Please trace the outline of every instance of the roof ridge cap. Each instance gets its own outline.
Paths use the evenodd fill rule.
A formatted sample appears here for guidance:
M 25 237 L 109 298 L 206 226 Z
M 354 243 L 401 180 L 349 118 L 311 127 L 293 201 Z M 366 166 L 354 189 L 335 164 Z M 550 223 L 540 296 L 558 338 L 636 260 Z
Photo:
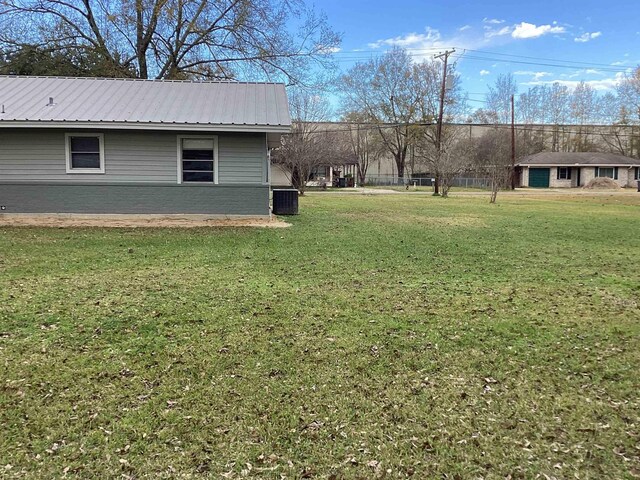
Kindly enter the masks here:
M 242 81 L 232 80 L 210 80 L 186 79 L 182 80 L 178 79 L 146 79 L 127 77 L 91 77 L 69 76 L 28 75 L 0 75 L 0 79 L 5 78 L 32 79 L 52 79 L 75 80 L 98 81 L 98 80 L 111 81 L 124 81 L 139 82 L 162 83 L 204 84 L 231 84 L 236 85 L 240 84 L 245 85 L 266 85 L 284 85 L 283 82 Z

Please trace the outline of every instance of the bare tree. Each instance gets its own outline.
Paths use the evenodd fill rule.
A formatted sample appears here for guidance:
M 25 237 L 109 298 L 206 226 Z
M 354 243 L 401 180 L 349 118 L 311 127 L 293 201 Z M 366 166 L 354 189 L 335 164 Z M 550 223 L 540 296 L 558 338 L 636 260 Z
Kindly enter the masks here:
M 623 114 L 630 122 L 635 124 L 640 123 L 640 65 L 633 72 L 625 77 L 620 83 L 617 88 L 617 92 L 619 99 L 621 108 L 625 110 Z
M 509 188 L 513 173 L 510 158 L 510 139 L 509 132 L 504 129 L 496 128 L 487 132 L 478 139 L 475 140 L 475 154 L 473 159 L 475 168 L 479 175 L 489 179 L 491 186 L 491 190 L 490 203 L 495 203 L 499 189 Z
M 347 132 L 347 142 L 352 156 L 356 159 L 357 163 L 358 183 L 365 186 L 366 180 L 366 176 L 370 165 L 379 160 L 384 155 L 384 146 L 379 132 L 366 113 L 356 112 L 350 112 L 343 116 L 344 121 L 349 122 L 349 128 Z
M 610 92 L 608 92 L 598 98 L 596 103 L 599 122 L 608 125 L 606 131 L 600 130 L 600 137 L 604 145 L 611 152 L 627 156 L 634 156 L 634 143 L 631 136 L 628 134 L 632 132 L 632 122 L 627 113 L 627 109 L 623 106 L 621 96 L 617 96 Z
M 564 140 L 561 136 L 561 125 L 568 123 L 569 114 L 570 92 L 567 86 L 562 85 L 558 83 L 554 83 L 545 93 L 543 100 L 544 104 L 543 109 L 546 113 L 546 123 L 553 125 L 552 130 L 552 142 L 551 151 L 556 152 L 561 151 Z
M 588 84 L 583 81 L 577 85 L 572 94 L 570 104 L 570 113 L 572 121 L 577 126 L 577 130 L 570 142 L 570 147 L 571 151 L 580 152 L 592 151 L 595 147 L 590 135 L 588 125 L 594 123 L 597 103 L 597 98 L 594 89 Z
M 623 79 L 618 86 L 617 91 L 620 109 L 620 118 L 619 123 L 624 124 L 631 124 L 626 130 L 627 135 L 627 155 L 640 158 L 640 135 L 639 131 L 640 119 L 640 65 L 634 71 Z
M 421 163 L 425 165 L 435 178 L 434 194 L 439 194 L 441 183 L 443 187 L 443 196 L 447 196 L 453 177 L 459 174 L 464 163 L 461 158 L 458 146 L 461 130 L 451 123 L 465 116 L 467 109 L 466 95 L 462 92 L 460 76 L 455 73 L 456 65 L 452 63 L 447 74 L 443 113 L 443 126 L 439 137 L 436 123 L 438 118 L 443 69 L 439 61 L 426 61 L 415 66 L 414 71 L 416 91 L 418 96 L 418 108 L 420 121 L 424 126 L 413 131 L 416 155 Z
M 293 124 L 291 133 L 282 137 L 282 145 L 273 152 L 272 161 L 282 166 L 289 173 L 293 186 L 303 195 L 306 189 L 306 185 L 313 171 L 316 167 L 330 163 L 336 158 L 342 155 L 344 144 L 336 137 L 340 132 L 330 132 L 325 129 L 322 122 L 326 122 L 330 117 L 330 108 L 327 100 L 306 90 L 297 89 L 289 92 L 289 101 Z
M 517 130 L 516 153 L 517 157 L 540 152 L 544 149 L 544 138 L 540 131 L 535 129 L 534 125 L 544 123 L 544 100 L 548 89 L 544 86 L 535 86 L 520 94 L 515 105 L 515 112 L 520 122 L 525 127 Z
M 404 178 L 407 153 L 410 141 L 410 129 L 416 118 L 418 97 L 414 86 L 413 62 L 409 54 L 403 49 L 396 47 L 381 57 L 364 62 L 359 62 L 341 78 L 340 84 L 344 110 L 364 112 L 377 127 L 382 143 L 393 157 L 396 164 L 398 178 Z
M 310 65 L 330 66 L 332 52 L 339 44 L 341 38 L 328 27 L 325 17 L 306 7 L 302 0 L 5 0 L 0 5 L 0 50 L 11 52 L 28 45 L 38 48 L 54 49 L 69 54 L 80 52 L 96 56 L 118 76 L 133 76 L 141 78 L 201 78 L 232 79 L 279 78 L 291 83 L 305 83 L 313 70 Z M 300 27 L 292 34 L 289 27 L 293 22 Z
M 469 118 L 469 123 L 478 124 L 495 124 L 499 123 L 497 114 L 493 111 L 486 108 L 479 108 L 472 112 Z
M 517 93 L 517 85 L 512 74 L 502 74 L 498 75 L 495 84 L 488 86 L 488 92 L 486 95 L 486 109 L 493 114 L 492 116 L 497 119 L 497 123 L 506 124 L 510 123 L 511 113 L 511 97 Z
M 437 177 L 440 189 L 440 195 L 446 199 L 456 177 L 460 176 L 464 172 L 473 169 L 473 161 L 476 147 L 475 142 L 471 139 L 462 137 L 459 133 L 461 129 L 455 129 L 456 133 L 449 132 L 447 135 L 442 135 L 444 140 L 439 151 L 432 158 L 437 159 L 437 163 L 431 162 L 431 168 L 437 169 Z M 455 128 L 447 125 L 447 130 Z

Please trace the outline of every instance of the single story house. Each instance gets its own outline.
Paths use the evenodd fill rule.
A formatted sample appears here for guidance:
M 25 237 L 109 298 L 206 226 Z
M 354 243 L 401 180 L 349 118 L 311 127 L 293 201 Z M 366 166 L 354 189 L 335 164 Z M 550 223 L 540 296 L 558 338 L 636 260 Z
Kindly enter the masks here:
M 516 164 L 520 171 L 520 186 L 525 187 L 557 188 L 562 187 L 577 187 L 584 186 L 595 177 L 607 177 L 612 179 L 622 187 L 635 187 L 640 177 L 640 160 L 613 153 L 579 152 L 543 152 L 524 157 Z
M 270 149 L 279 145 L 281 135 L 290 131 L 291 122 L 284 84 L 199 81 L 169 81 L 124 79 L 0 76 L 0 213 L 165 214 L 189 214 L 269 216 Z
M 339 179 L 347 177 L 353 180 L 346 182 L 344 186 L 355 186 L 357 182 L 358 163 L 356 159 L 352 157 L 338 158 L 334 161 L 321 164 L 313 168 L 309 180 L 307 184 L 311 186 L 339 186 Z
M 340 177 L 349 177 L 353 178 L 354 186 L 357 180 L 357 160 L 352 158 L 339 159 L 332 163 L 323 163 L 312 168 L 306 185 L 314 187 L 323 186 L 338 186 Z M 271 183 L 274 187 L 292 187 L 292 181 L 290 172 L 281 164 L 275 163 L 271 165 L 272 178 Z

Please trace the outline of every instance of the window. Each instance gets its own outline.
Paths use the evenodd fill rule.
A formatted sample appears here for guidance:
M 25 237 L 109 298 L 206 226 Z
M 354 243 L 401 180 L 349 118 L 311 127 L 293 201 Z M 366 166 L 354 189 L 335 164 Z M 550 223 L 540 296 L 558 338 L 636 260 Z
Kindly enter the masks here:
M 217 178 L 217 138 L 213 137 L 179 137 L 179 171 L 180 173 L 179 182 L 190 183 L 196 182 L 213 183 L 218 183 Z
M 66 169 L 67 173 L 94 173 L 101 174 L 105 173 L 103 135 L 92 133 L 69 133 L 65 135 L 66 145 Z
M 329 177 L 329 168 L 331 167 L 325 166 L 316 166 L 311 169 L 310 176 L 309 180 L 315 180 L 324 179 Z
M 614 179 L 618 179 L 618 167 L 596 167 L 595 177 L 605 177 Z
M 558 167 L 557 170 L 557 179 L 563 179 L 570 180 L 571 178 L 571 168 L 567 167 Z
M 634 179 L 636 180 L 640 180 L 640 167 L 635 167 L 635 174 Z

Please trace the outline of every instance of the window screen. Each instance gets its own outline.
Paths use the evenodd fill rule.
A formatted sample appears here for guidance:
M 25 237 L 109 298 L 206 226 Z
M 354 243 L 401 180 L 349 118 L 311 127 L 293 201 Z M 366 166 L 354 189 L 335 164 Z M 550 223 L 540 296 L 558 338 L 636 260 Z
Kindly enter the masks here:
M 183 182 L 214 182 L 214 139 L 182 139 L 182 178 Z
M 100 137 L 84 136 L 69 136 L 70 164 L 71 169 L 101 169 L 100 141 Z

